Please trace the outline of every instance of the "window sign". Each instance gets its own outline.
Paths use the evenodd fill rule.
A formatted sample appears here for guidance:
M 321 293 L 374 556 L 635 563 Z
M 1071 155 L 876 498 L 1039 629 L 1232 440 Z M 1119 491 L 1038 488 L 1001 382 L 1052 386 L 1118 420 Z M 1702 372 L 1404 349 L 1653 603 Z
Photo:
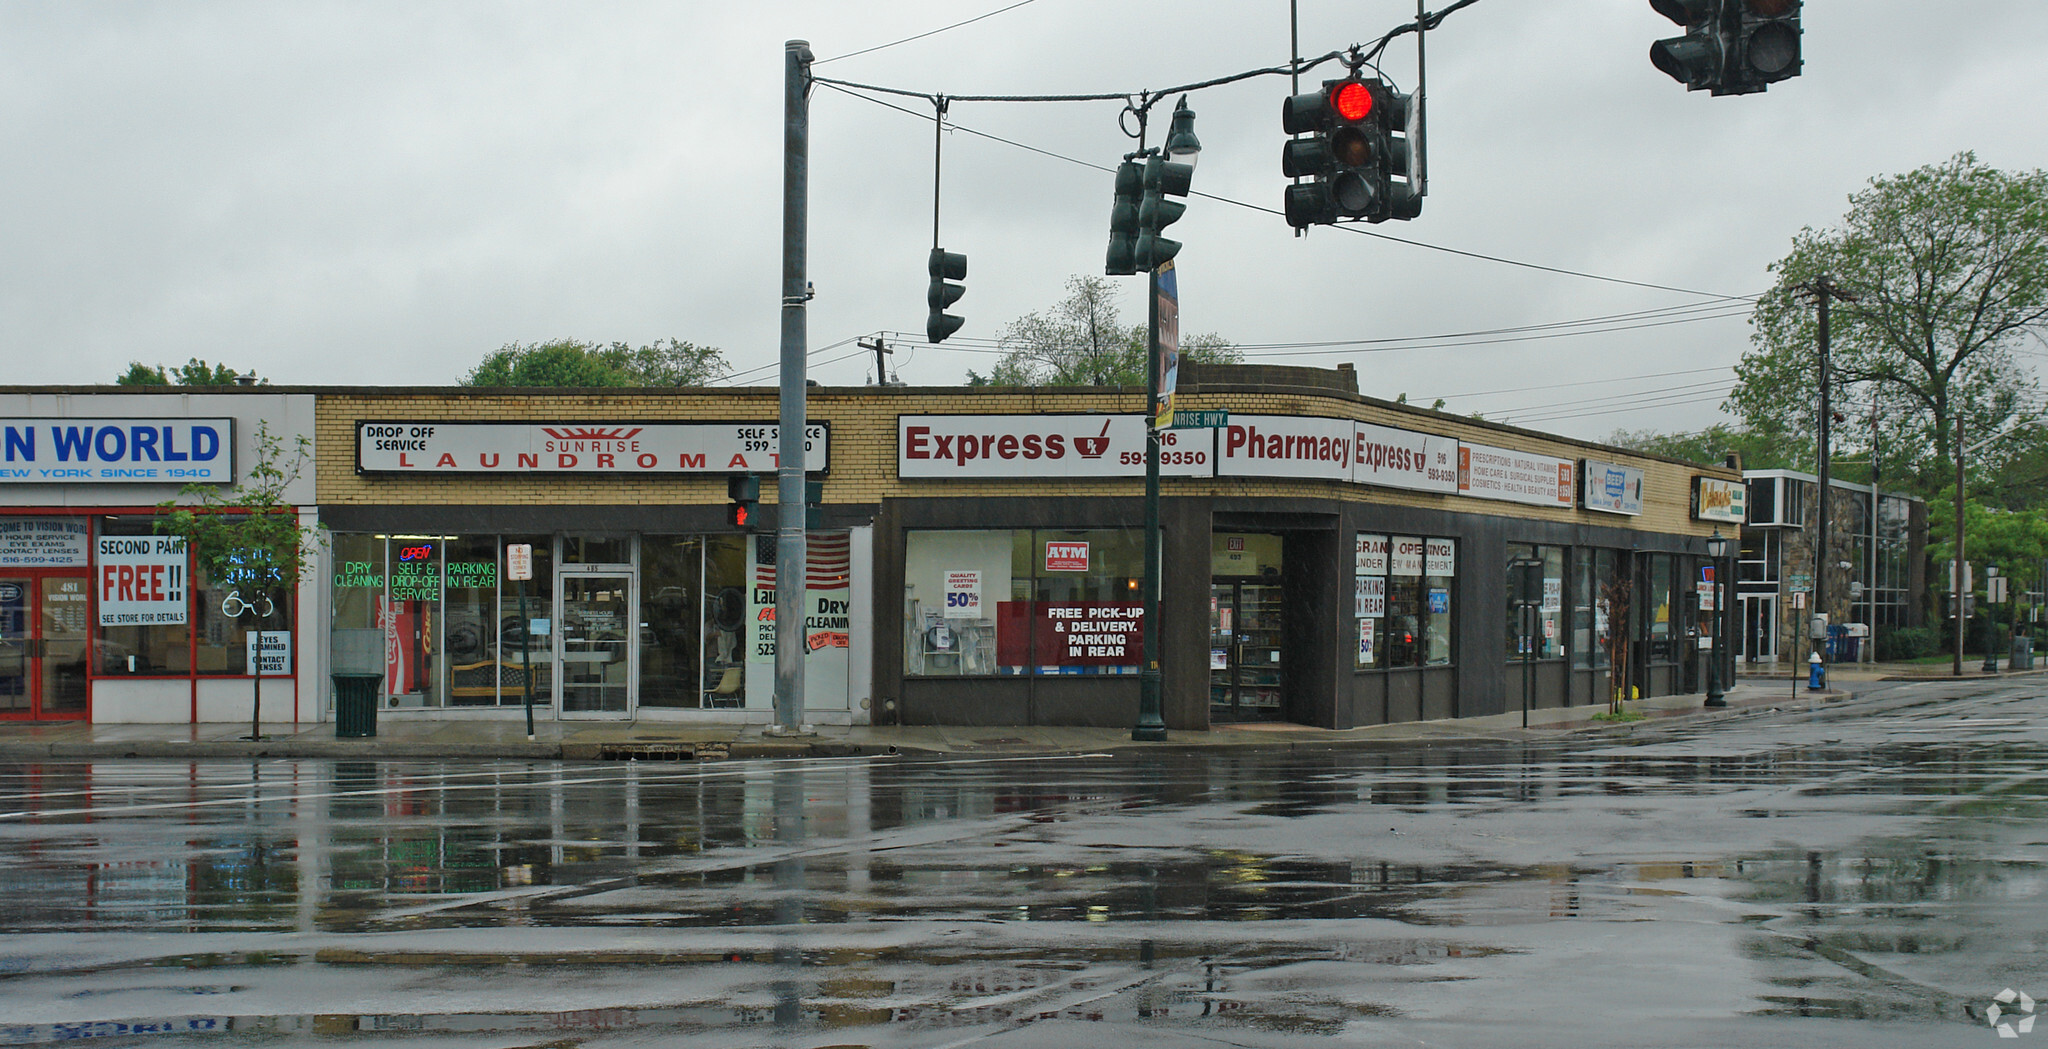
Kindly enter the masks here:
M 1420 577 L 1423 573 L 1425 542 L 1421 537 L 1395 536 L 1390 539 L 1390 575 L 1401 577 Z
M 956 570 L 945 572 L 945 601 L 944 618 L 955 619 L 982 619 L 981 590 L 981 573 L 977 571 Z
M 1437 615 L 1447 614 L 1449 610 L 1449 592 L 1447 588 L 1429 588 L 1427 595 L 1428 612 Z
M 88 529 L 84 521 L 74 519 L 19 518 L 0 521 L 0 567 L 78 567 L 88 564 Z
M 260 676 L 292 676 L 292 635 L 290 631 L 251 631 L 246 636 L 247 657 L 249 665 L 256 666 L 260 657 Z
M 1444 538 L 1433 538 L 1426 540 L 1424 549 L 1425 565 L 1423 574 L 1429 576 L 1447 577 L 1455 575 L 1455 540 Z
M 1389 541 L 1387 536 L 1361 534 L 1356 538 L 1355 557 L 1355 575 L 1384 575 L 1388 574 L 1389 552 Z
M 1385 617 L 1387 580 L 1384 576 L 1361 576 L 1356 577 L 1355 618 L 1366 618 L 1377 619 Z
M 95 577 L 98 585 L 98 624 L 104 626 L 173 625 L 187 623 L 187 559 L 185 543 L 181 537 L 153 536 L 103 536 L 98 540 Z
M 1045 545 L 1045 557 L 1044 566 L 1047 571 L 1062 571 L 1085 572 L 1089 570 L 1089 546 L 1088 542 L 1060 541 L 1047 541 Z

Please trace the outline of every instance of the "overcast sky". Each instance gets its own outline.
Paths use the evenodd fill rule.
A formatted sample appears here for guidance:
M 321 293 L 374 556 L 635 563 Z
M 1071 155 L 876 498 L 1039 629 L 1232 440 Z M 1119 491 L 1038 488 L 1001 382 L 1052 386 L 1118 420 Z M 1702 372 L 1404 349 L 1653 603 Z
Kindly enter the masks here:
M 497 346 L 565 337 L 639 344 L 671 337 L 719 347 L 751 383 L 772 386 L 779 334 L 783 41 L 801 37 L 828 60 L 1002 9 L 1016 0 L 860 2 L 0 2 L 0 335 L 7 383 L 107 383 L 133 360 L 176 365 L 195 355 L 292 384 L 448 384 Z M 1419 219 L 1362 228 L 1415 244 L 1327 228 L 1296 239 L 1279 209 L 1282 76 L 1196 92 L 1201 165 L 1187 217 L 1177 225 L 1183 330 L 1219 332 L 1260 362 L 1358 366 L 1363 391 L 1597 439 L 1619 427 L 1679 431 L 1710 424 L 1749 334 L 1744 311 L 1713 298 L 1759 293 L 1799 227 L 1836 224 L 1860 184 L 1969 150 L 2007 170 L 2048 167 L 2048 5 L 2036 0 L 1810 0 L 1804 11 L 1804 76 L 1740 98 L 1688 92 L 1649 65 L 1648 44 L 1680 31 L 1641 0 L 1478 0 L 1428 36 L 1431 195 Z M 970 257 L 961 334 L 937 347 L 922 340 L 932 216 L 932 126 L 926 102 L 894 98 L 917 117 L 822 87 L 812 97 L 809 348 L 817 381 L 858 386 L 873 375 L 854 338 L 903 331 L 893 366 L 909 384 L 953 384 L 994 362 L 987 348 L 1009 320 L 1059 300 L 1070 275 L 1102 272 L 1113 167 L 1133 145 L 1118 128 L 1119 103 L 953 105 L 951 121 L 1046 153 L 955 130 L 945 137 L 941 242 Z M 1285 62 L 1290 50 L 1284 0 L 1032 0 L 960 28 L 816 66 L 820 76 L 942 94 L 1139 92 Z M 1301 52 L 1311 56 L 1373 39 L 1415 14 L 1406 0 L 1300 0 Z M 1683 323 L 1571 325 L 1542 340 L 1428 338 L 1691 307 Z M 1382 68 L 1406 88 L 1417 71 L 1412 35 L 1389 47 Z M 1126 277 L 1125 318 L 1142 321 L 1142 278 Z M 1600 280 L 1473 258 L 1436 247 L 1616 279 Z M 1286 344 L 1361 341 L 1308 354 Z

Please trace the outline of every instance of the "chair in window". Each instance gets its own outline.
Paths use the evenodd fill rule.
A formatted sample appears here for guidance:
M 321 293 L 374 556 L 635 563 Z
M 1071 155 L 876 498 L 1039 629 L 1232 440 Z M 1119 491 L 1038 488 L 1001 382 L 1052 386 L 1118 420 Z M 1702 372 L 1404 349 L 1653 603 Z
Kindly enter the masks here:
M 707 696 L 708 705 L 717 708 L 730 708 L 740 706 L 742 701 L 742 691 L 744 683 L 744 667 L 732 666 L 724 669 L 716 685 Z

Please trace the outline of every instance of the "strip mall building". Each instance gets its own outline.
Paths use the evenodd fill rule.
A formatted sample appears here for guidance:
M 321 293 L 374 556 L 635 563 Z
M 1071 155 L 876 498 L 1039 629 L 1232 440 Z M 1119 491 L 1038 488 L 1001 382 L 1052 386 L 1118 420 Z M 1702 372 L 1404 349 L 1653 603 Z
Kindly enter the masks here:
M 246 480 L 254 427 L 312 438 L 317 463 L 291 498 L 324 531 L 317 569 L 267 630 L 265 720 L 331 718 L 331 673 L 380 674 L 382 718 L 520 718 L 530 696 L 543 718 L 768 722 L 772 709 L 776 507 L 764 504 L 748 532 L 727 524 L 727 476 L 775 470 L 777 390 L 494 391 L 457 388 L 325 388 L 190 392 L 0 389 L 7 472 L 0 515 L 0 717 L 168 722 L 246 720 L 255 654 L 229 593 L 205 578 L 176 593 L 120 591 L 121 565 L 180 557 L 103 539 L 150 536 L 149 510 L 191 479 L 161 458 L 209 425 L 233 452 L 233 480 Z M 1351 370 L 1183 366 L 1181 408 L 1228 410 L 1226 427 L 1166 431 L 1162 447 L 1163 592 L 1159 619 L 1166 721 L 1175 730 L 1262 719 L 1336 728 L 1605 701 L 1617 685 L 1648 696 L 1702 688 L 1706 536 L 1740 527 L 1739 473 L 1665 460 L 1361 397 Z M 1144 426 L 1137 393 L 1123 389 L 819 388 L 810 390 L 807 461 L 824 492 L 811 517 L 806 585 L 806 719 L 815 724 L 1132 724 L 1137 714 L 1140 653 Z M 530 549 L 530 579 L 512 579 L 507 557 Z M 1514 606 L 1510 566 L 1520 564 L 1528 612 Z

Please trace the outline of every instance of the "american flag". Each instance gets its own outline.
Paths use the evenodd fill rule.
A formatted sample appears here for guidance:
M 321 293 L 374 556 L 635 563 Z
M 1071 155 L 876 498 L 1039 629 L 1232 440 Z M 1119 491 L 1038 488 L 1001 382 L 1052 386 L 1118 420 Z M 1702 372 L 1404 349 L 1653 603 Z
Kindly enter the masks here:
M 806 576 L 806 590 L 837 590 L 850 586 L 850 534 L 843 532 L 809 533 L 807 537 L 808 562 Z M 776 583 L 777 536 L 756 535 L 756 587 L 773 589 Z

